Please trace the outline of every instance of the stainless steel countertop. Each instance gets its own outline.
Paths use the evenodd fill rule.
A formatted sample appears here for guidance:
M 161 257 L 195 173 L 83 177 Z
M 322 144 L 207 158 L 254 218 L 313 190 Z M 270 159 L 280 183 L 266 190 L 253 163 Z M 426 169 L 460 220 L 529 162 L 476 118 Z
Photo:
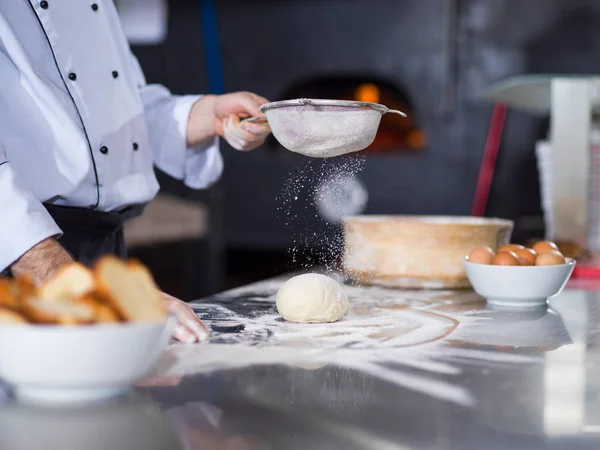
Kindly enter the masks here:
M 471 292 L 409 291 L 348 287 L 352 308 L 343 322 L 331 325 L 294 325 L 280 320 L 273 306 L 274 295 L 283 280 L 269 280 L 196 302 L 194 306 L 209 323 L 219 319 L 244 323 L 245 330 L 235 333 L 213 333 L 209 344 L 173 346 L 167 351 L 157 371 L 137 393 L 139 414 L 147 419 L 130 428 L 132 434 L 161 435 L 152 448 L 223 449 L 494 449 L 599 448 L 600 440 L 600 291 L 568 290 L 550 302 L 550 308 L 520 311 L 492 309 Z M 181 447 L 174 444 L 168 430 L 178 437 Z M 141 448 L 132 446 L 84 448 Z M 105 412 L 112 417 L 120 408 Z M 150 405 L 159 406 L 160 416 Z M 0 432 L 3 420 L 0 412 Z

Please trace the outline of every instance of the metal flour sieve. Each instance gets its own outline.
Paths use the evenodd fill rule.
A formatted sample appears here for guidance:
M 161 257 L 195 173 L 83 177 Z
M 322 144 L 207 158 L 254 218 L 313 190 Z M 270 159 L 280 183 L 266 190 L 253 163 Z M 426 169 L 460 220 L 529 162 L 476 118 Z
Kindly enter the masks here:
M 266 117 L 272 132 L 276 139 L 288 150 L 311 157 L 320 158 L 332 157 L 361 150 L 369 146 L 374 140 L 383 114 L 392 113 L 407 116 L 403 112 L 389 109 L 383 105 L 372 103 L 353 101 L 306 99 L 296 99 L 263 104 L 260 109 Z M 256 121 L 262 118 L 255 117 L 249 120 Z

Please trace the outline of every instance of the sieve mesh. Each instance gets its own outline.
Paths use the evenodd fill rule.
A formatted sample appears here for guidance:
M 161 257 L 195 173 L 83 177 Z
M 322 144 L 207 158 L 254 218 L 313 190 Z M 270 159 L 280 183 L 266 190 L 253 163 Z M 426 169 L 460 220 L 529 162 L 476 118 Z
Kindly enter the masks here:
M 315 158 L 333 157 L 362 150 L 370 145 L 374 141 L 381 119 L 382 114 L 389 112 L 403 113 L 392 111 L 381 105 L 359 102 L 302 99 L 265 104 L 261 108 L 266 116 L 274 136 L 285 148 L 291 151 Z

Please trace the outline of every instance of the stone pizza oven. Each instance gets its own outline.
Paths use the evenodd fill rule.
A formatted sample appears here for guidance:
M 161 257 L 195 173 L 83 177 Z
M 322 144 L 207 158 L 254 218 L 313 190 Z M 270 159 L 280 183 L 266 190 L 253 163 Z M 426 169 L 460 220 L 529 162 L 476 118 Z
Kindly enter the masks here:
M 538 72 L 573 73 L 600 73 L 600 61 L 595 46 L 600 8 L 593 0 L 570 2 L 555 0 L 316 0 L 214 1 L 214 17 L 202 8 L 208 1 L 180 0 L 169 2 L 169 34 L 162 45 L 134 48 L 150 81 L 165 82 L 175 93 L 206 92 L 215 87 L 224 91 L 251 90 L 274 101 L 295 97 L 315 97 L 377 100 L 387 106 L 406 110 L 410 115 L 408 121 L 392 115 L 384 115 L 377 141 L 359 157 L 365 159 L 355 178 L 367 194 L 364 214 L 412 214 L 469 215 L 493 105 L 481 95 L 490 84 L 510 76 Z M 224 147 L 225 173 L 219 187 L 222 215 L 219 223 L 225 248 L 283 251 L 298 244 L 298 236 L 303 236 L 302 245 L 320 247 L 341 228 L 324 220 L 309 192 L 299 196 L 290 213 L 303 219 L 291 223 L 282 216 L 281 192 L 292 177 L 308 167 L 316 174 L 326 174 L 334 166 L 344 165 L 344 159 L 312 161 L 286 151 L 271 138 L 263 147 L 249 154 Z M 486 214 L 515 220 L 515 238 L 522 239 L 544 233 L 534 145 L 547 132 L 545 118 L 510 109 L 507 119 Z

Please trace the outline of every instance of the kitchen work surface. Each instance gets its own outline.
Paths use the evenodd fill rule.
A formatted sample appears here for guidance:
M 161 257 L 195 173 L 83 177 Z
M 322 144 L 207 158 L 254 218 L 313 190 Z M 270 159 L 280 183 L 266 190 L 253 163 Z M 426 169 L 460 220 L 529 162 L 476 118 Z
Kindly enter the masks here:
M 350 300 L 350 310 L 342 321 L 329 324 L 298 324 L 282 321 L 274 305 L 275 293 L 288 277 L 254 284 L 193 303 L 194 310 L 214 329 L 208 344 L 170 346 L 155 376 L 144 389 L 159 404 L 188 448 L 301 449 L 494 449 L 599 448 L 600 438 L 600 293 L 582 290 L 567 290 L 551 301 L 550 308 L 522 310 L 492 309 L 471 291 L 405 291 L 375 287 L 345 286 Z
M 288 277 L 254 284 L 205 299 L 191 305 L 213 330 L 208 344 L 170 346 L 154 374 L 130 396 L 90 407 L 43 408 L 19 404 L 0 395 L 0 449 L 16 450 L 38 448 L 83 449 L 209 449 L 238 450 L 375 449 L 575 449 L 600 447 L 600 292 L 570 289 L 551 301 L 550 309 L 506 310 L 489 308 L 473 291 L 405 291 L 376 287 L 345 286 L 351 306 L 344 320 L 330 324 L 294 324 L 281 320 L 274 305 L 276 291 Z

